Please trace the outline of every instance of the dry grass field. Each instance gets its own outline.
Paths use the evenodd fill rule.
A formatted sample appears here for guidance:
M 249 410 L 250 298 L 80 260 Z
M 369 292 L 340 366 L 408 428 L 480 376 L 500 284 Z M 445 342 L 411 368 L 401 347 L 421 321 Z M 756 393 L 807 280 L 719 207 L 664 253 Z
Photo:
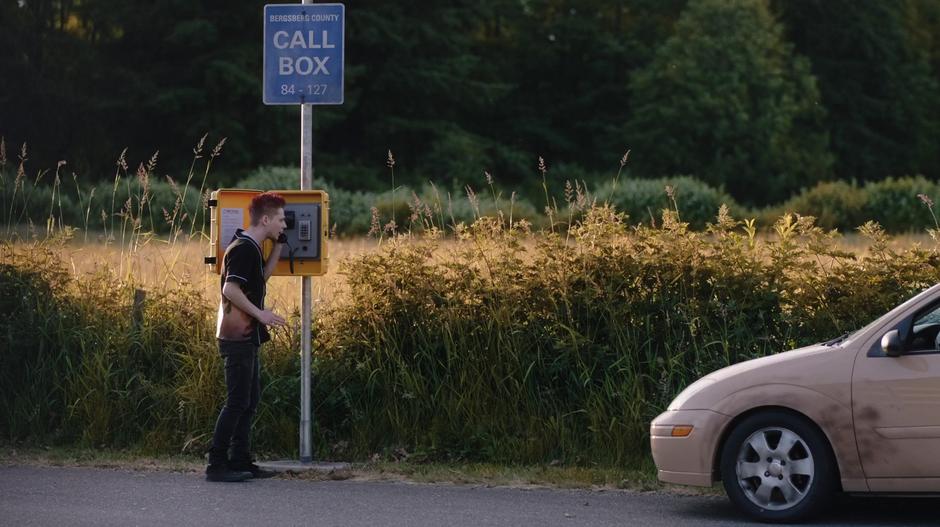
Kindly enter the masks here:
M 211 272 L 202 259 L 208 252 L 208 242 L 204 240 L 180 240 L 170 243 L 164 238 L 143 236 L 136 245 L 111 243 L 89 236 L 87 240 L 77 237 L 60 247 L 59 253 L 75 277 L 104 270 L 115 273 L 124 280 L 133 282 L 144 288 L 196 289 L 204 293 L 208 299 L 218 294 L 218 274 Z M 373 238 L 360 237 L 355 239 L 329 240 L 330 264 L 326 275 L 313 278 L 314 301 L 318 304 L 333 302 L 342 297 L 347 285 L 342 269 L 344 260 L 376 250 L 381 242 Z M 267 306 L 288 312 L 300 305 L 300 279 L 291 277 L 274 276 L 268 284 Z M 934 242 L 927 233 L 892 236 L 890 247 L 898 252 L 918 246 L 926 249 L 934 246 Z M 868 253 L 871 240 L 854 233 L 839 236 L 837 246 L 861 257 Z M 451 249 L 451 244 L 441 242 L 438 249 L 445 251 Z
M 132 282 L 144 289 L 177 289 L 198 290 L 211 299 L 217 298 L 219 288 L 218 275 L 210 270 L 203 262 L 203 258 L 208 252 L 208 243 L 196 240 L 169 243 L 164 239 L 153 237 L 142 237 L 140 243 L 133 247 L 91 239 L 85 242 L 78 238 L 59 247 L 58 252 L 75 277 L 98 272 L 112 272 L 125 281 Z M 373 250 L 376 246 L 376 240 L 365 238 L 329 241 L 330 266 L 326 275 L 313 278 L 313 290 L 315 306 L 319 303 L 330 302 L 342 295 L 345 283 L 340 267 L 345 259 Z M 267 305 L 276 311 L 290 312 L 300 305 L 300 278 L 275 276 L 269 281 L 268 288 Z

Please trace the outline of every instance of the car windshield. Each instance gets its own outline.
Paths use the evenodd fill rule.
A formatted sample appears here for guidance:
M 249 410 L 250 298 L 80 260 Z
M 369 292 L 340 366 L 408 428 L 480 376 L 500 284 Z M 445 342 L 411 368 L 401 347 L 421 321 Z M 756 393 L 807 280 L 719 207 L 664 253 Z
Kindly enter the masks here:
M 888 319 L 893 317 L 899 311 L 905 309 L 910 304 L 917 302 L 925 296 L 932 294 L 936 285 L 925 289 L 881 316 L 863 327 L 853 331 L 847 332 L 835 338 L 821 343 L 821 344 L 831 346 L 839 344 L 850 339 L 854 336 L 859 334 L 872 327 L 879 325 Z

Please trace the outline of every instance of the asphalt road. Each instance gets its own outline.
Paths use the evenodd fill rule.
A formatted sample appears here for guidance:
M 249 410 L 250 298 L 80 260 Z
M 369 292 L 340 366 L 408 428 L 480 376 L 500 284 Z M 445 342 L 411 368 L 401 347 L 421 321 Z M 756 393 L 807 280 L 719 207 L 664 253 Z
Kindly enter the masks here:
M 485 525 L 590 526 L 717 526 L 746 524 L 724 498 L 681 496 L 663 493 L 503 488 L 355 481 L 306 481 L 279 478 L 231 484 L 205 482 L 200 474 L 163 472 L 138 472 L 82 468 L 0 467 L 0 526 L 75 525 L 116 526 L 149 525 L 290 525 L 359 526 L 481 526 Z M 812 525 L 874 526 L 879 525 L 940 525 L 940 498 L 903 499 L 842 497 L 834 501 L 832 509 Z

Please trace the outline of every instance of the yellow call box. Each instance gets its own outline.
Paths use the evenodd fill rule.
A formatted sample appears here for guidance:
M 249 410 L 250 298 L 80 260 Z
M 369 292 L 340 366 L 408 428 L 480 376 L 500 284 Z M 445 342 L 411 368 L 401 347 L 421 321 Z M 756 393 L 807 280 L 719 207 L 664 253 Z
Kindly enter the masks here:
M 329 204 L 328 194 L 321 190 L 274 190 L 286 200 L 284 209 L 287 226 L 284 232 L 288 242 L 283 244 L 280 259 L 274 271 L 274 276 L 319 276 L 326 273 L 328 261 L 328 246 L 327 242 L 329 230 L 328 214 Z M 251 199 L 264 191 L 248 189 L 219 189 L 211 193 L 209 201 L 210 227 L 210 255 L 204 259 L 214 273 L 220 273 L 225 251 L 238 228 L 247 229 L 250 225 L 249 207 Z M 269 257 L 273 244 L 270 240 L 266 240 L 262 247 L 265 260 Z

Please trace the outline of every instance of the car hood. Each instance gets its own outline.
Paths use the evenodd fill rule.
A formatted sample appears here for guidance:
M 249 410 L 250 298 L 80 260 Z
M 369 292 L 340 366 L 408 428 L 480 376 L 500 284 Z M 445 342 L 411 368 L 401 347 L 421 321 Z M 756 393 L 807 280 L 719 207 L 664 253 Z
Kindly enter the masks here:
M 852 361 L 855 355 L 850 350 L 840 346 L 829 346 L 818 344 L 735 364 L 708 374 L 689 386 L 678 395 L 669 406 L 669 410 L 712 409 L 723 399 L 739 391 L 753 387 L 774 384 L 794 385 L 820 392 L 831 397 L 841 396 L 850 382 Z

